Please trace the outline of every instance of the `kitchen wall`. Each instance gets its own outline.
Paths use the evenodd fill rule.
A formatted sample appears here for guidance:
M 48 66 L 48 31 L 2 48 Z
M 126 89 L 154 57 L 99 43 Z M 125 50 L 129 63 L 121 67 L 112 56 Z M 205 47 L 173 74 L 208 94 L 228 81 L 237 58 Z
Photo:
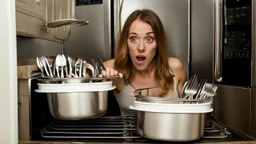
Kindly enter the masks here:
M 40 39 L 24 38 L 17 38 L 17 58 L 20 59 L 34 58 L 37 56 L 55 56 L 62 53 L 62 47 L 60 43 L 54 42 L 49 41 Z

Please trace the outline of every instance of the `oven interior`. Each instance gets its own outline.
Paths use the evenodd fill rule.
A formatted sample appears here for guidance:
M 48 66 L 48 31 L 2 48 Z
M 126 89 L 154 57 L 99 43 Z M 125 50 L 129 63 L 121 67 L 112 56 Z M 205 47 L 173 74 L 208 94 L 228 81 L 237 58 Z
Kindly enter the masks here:
M 112 92 L 109 92 L 108 101 L 108 109 L 107 113 L 103 116 L 99 118 L 86 120 L 72 121 L 67 121 L 57 120 L 53 118 L 50 114 L 46 95 L 41 93 L 37 93 L 33 90 L 37 89 L 37 79 L 31 79 L 31 89 L 30 112 L 30 140 L 40 141 L 38 140 L 47 141 L 76 141 L 81 142 L 85 141 L 94 142 L 102 142 L 106 141 L 119 142 L 142 142 L 159 143 L 159 141 L 150 140 L 139 136 L 136 131 L 136 115 L 125 116 L 121 116 L 119 108 L 114 96 Z M 242 132 L 233 130 L 224 126 L 219 122 L 216 121 L 211 113 L 206 115 L 204 132 L 204 136 L 195 142 L 199 142 L 240 141 L 246 141 L 255 139 Z

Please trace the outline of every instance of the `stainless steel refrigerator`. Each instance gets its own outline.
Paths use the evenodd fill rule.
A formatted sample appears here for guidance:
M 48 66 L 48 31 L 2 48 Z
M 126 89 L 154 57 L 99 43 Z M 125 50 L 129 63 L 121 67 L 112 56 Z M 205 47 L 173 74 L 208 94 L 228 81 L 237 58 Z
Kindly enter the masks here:
M 192 9 L 197 10 L 192 16 L 191 39 L 191 74 L 197 74 L 206 78 L 211 82 L 218 85 L 218 89 L 217 94 L 214 99 L 214 117 L 220 122 L 231 129 L 249 134 L 255 137 L 255 92 L 255 87 L 256 81 L 255 72 L 255 53 L 255 12 L 256 0 L 197 0 L 191 0 L 197 3 L 192 3 Z M 214 15 L 209 15 L 206 11 L 212 11 Z M 200 32 L 196 29 L 201 27 Z
M 91 62 L 91 58 L 95 57 L 96 55 L 100 55 L 104 61 L 112 58 L 112 50 L 113 46 L 112 41 L 112 13 L 111 0 L 76 0 L 75 18 L 87 19 L 89 22 L 89 24 L 85 26 L 79 27 L 75 25 L 72 25 L 70 35 L 68 40 L 64 42 L 64 53 L 73 57 L 78 56 L 90 62 Z
M 94 56 L 98 55 L 102 56 L 104 60 L 107 60 L 114 57 L 114 47 L 115 41 L 126 19 L 134 10 L 139 9 L 145 9 L 143 8 L 151 9 L 157 13 L 161 19 L 166 30 L 168 36 L 169 46 L 169 56 L 179 57 L 183 63 L 186 70 L 188 73 L 189 65 L 189 49 L 190 39 L 189 35 L 190 29 L 190 22 L 189 18 L 190 14 L 190 5 L 189 0 L 95 0 L 91 1 L 77 0 L 76 2 L 75 15 L 76 18 L 89 20 L 89 24 L 87 26 L 83 27 L 72 26 L 70 35 L 69 40 L 64 43 L 64 52 L 69 55 L 74 56 L 80 56 L 89 61 Z

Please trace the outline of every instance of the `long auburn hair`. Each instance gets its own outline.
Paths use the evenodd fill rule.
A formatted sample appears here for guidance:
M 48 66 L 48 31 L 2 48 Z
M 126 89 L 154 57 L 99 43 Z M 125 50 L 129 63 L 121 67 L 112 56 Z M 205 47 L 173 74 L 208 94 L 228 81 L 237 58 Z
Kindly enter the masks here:
M 129 56 L 128 47 L 127 42 L 129 33 L 129 29 L 131 25 L 134 21 L 138 19 L 149 24 L 152 28 L 153 31 L 155 35 L 155 39 L 157 44 L 157 48 L 156 53 L 152 61 L 152 62 L 155 66 L 155 71 L 154 76 L 156 80 L 159 84 L 160 86 L 163 90 L 160 95 L 160 96 L 164 96 L 169 90 L 173 88 L 173 76 L 170 72 L 170 68 L 168 63 L 167 46 L 167 39 L 163 25 L 159 17 L 152 10 L 146 9 L 142 9 L 144 10 L 137 10 L 132 13 L 127 19 L 124 25 L 118 41 L 117 42 L 115 50 L 115 64 L 114 62 L 115 69 L 126 74 L 126 78 L 130 81 L 134 78 L 135 72 L 136 70 L 132 63 L 132 62 Z

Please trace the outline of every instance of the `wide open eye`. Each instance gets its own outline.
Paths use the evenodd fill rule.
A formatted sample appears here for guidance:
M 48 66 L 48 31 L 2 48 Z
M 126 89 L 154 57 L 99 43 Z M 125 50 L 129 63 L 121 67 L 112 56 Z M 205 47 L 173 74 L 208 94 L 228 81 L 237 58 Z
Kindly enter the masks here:
M 152 43 L 154 39 L 155 38 L 153 38 L 149 36 L 147 37 L 146 38 L 146 42 L 148 43 Z
M 137 42 L 137 38 L 133 36 L 131 38 L 130 36 L 130 41 L 133 43 Z

